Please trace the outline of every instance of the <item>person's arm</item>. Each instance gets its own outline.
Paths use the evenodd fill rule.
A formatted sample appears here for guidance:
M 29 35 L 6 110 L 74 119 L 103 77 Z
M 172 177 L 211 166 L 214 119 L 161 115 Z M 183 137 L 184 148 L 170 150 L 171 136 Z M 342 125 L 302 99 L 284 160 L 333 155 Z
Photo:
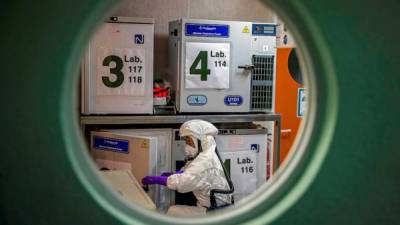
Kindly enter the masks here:
M 168 177 L 175 174 L 180 174 L 184 172 L 183 170 L 179 170 L 175 172 L 164 172 L 160 175 L 163 176 Z
M 167 182 L 167 186 L 169 189 L 176 190 L 181 193 L 186 193 L 200 188 L 202 182 L 199 176 L 183 172 L 185 173 L 177 174 L 176 174 L 169 176 Z
M 166 186 L 167 185 L 167 181 L 168 177 L 174 174 L 179 174 L 184 172 L 180 170 L 181 171 L 176 171 L 175 173 L 169 172 L 165 172 L 160 175 L 162 176 L 146 176 L 142 179 L 142 183 L 144 186 L 156 184 L 162 185 Z

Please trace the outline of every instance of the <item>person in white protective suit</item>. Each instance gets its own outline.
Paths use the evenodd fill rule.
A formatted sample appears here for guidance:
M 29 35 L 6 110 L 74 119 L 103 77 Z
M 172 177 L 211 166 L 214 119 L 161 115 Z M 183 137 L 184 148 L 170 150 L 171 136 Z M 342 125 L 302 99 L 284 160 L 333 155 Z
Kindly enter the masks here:
M 200 120 L 192 120 L 184 123 L 180 129 L 180 134 L 186 142 L 185 151 L 185 156 L 192 160 L 188 162 L 182 170 L 175 173 L 164 173 L 160 176 L 148 176 L 142 179 L 143 185 L 156 184 L 166 185 L 169 189 L 176 190 L 181 193 L 193 192 L 197 200 L 197 206 L 175 205 L 169 208 L 167 214 L 175 216 L 183 216 L 204 215 L 207 211 L 227 206 L 233 204 L 233 185 L 229 177 L 223 167 L 222 163 L 216 150 L 216 143 L 214 137 L 218 134 L 218 130 L 215 126 L 208 122 Z M 210 193 L 215 192 L 215 194 Z

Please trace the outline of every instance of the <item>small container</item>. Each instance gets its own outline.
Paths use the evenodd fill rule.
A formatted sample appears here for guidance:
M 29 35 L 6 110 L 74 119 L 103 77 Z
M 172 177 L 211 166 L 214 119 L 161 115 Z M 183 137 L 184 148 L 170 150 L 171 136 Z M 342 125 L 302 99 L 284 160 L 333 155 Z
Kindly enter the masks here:
M 153 88 L 153 102 L 155 106 L 162 106 L 167 105 L 169 98 L 169 88 L 168 88 L 157 87 Z

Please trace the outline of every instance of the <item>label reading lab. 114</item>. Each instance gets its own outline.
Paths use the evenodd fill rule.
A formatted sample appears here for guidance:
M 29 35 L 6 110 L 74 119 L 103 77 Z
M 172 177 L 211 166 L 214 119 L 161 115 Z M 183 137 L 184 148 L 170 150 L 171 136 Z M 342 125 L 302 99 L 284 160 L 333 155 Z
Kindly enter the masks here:
M 214 66 L 217 67 L 227 67 L 227 61 L 223 59 L 227 58 L 226 57 L 226 53 L 225 53 L 222 51 L 212 51 L 211 49 L 210 53 L 210 57 L 213 58 L 215 58 L 214 62 Z

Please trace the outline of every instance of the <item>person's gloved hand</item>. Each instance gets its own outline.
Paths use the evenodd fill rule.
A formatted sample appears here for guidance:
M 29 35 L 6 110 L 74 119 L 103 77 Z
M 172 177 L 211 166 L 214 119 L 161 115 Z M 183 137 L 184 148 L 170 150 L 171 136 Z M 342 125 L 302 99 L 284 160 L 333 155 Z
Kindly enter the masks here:
M 161 174 L 161 176 L 168 177 L 174 174 L 180 174 L 184 172 L 183 170 L 179 170 L 179 171 L 174 172 L 176 173 L 172 172 L 165 172 Z
M 166 186 L 167 185 L 167 181 L 168 177 L 162 176 L 147 176 L 142 179 L 142 184 L 146 186 L 148 185 L 157 184 Z

